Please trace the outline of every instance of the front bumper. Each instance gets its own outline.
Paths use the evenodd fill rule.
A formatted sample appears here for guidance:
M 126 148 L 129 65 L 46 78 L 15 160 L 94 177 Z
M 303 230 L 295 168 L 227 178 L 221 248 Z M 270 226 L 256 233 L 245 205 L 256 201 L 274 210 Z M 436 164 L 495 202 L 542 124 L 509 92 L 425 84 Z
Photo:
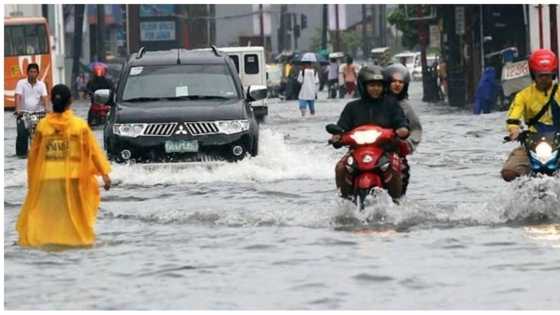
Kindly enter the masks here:
M 234 161 L 242 159 L 250 149 L 251 138 L 249 131 L 239 133 L 230 135 L 220 134 L 196 136 L 187 135 L 159 136 L 141 136 L 134 138 L 121 136 L 113 134 L 106 141 L 106 149 L 109 155 L 109 158 L 118 162 L 125 162 L 132 159 L 136 162 L 186 162 L 209 161 Z M 166 141 L 179 141 L 181 140 L 197 140 L 199 148 L 198 152 L 181 153 L 166 153 L 165 146 Z M 237 146 L 243 147 L 243 154 L 239 155 L 234 155 L 232 149 Z

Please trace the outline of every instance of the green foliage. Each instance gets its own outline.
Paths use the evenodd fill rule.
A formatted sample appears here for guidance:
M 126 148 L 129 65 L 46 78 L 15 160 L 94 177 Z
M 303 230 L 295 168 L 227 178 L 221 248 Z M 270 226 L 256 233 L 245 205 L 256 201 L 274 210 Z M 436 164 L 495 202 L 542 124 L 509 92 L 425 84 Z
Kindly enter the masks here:
M 388 22 L 402 32 L 402 37 L 401 42 L 403 46 L 409 49 L 412 49 L 419 44 L 419 40 L 418 36 L 417 25 L 415 21 L 406 21 L 405 7 L 404 5 L 400 5 L 395 9 L 388 15 Z M 409 16 L 413 14 L 412 10 L 413 10 L 412 6 L 408 6 Z
M 357 54 L 357 49 L 362 46 L 361 45 L 361 41 L 362 37 L 360 33 L 351 31 L 347 31 L 349 32 L 341 32 L 341 47 L 343 47 L 345 53 L 350 54 L 354 56 Z
M 321 28 L 315 28 L 315 31 L 311 38 L 311 41 L 310 50 L 316 52 L 320 50 L 321 48 L 321 37 L 322 33 Z
M 361 35 L 359 32 L 345 31 L 340 31 L 340 44 L 341 50 L 347 53 L 352 55 L 356 55 L 357 49 L 361 47 Z M 316 28 L 314 33 L 311 39 L 310 51 L 319 52 L 321 49 L 321 28 Z M 335 33 L 331 31 L 330 36 L 330 42 L 333 47 L 337 46 L 335 44 L 336 38 Z

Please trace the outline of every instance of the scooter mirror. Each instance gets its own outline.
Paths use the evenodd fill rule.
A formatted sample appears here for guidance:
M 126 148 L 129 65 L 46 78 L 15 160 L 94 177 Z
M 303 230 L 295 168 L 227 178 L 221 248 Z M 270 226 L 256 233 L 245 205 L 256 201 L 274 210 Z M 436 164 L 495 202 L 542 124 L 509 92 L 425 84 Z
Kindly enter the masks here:
M 328 124 L 326 127 L 326 131 L 331 134 L 335 135 L 344 133 L 344 131 L 342 128 L 335 124 Z

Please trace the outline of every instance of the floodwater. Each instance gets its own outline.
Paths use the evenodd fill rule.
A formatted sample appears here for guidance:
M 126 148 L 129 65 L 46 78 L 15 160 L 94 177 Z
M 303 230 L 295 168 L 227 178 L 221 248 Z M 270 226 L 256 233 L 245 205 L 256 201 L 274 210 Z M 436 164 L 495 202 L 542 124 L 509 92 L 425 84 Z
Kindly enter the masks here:
M 316 117 L 301 120 L 295 101 L 271 103 L 269 119 L 261 128 L 259 157 L 208 169 L 204 167 L 144 169 L 140 166 L 113 165 L 114 187 L 108 192 L 103 191 L 97 226 L 97 242 L 93 248 L 52 251 L 22 248 L 16 245 L 15 223 L 26 192 L 26 161 L 14 157 L 15 123 L 10 112 L 5 112 L 4 123 L 4 199 L 4 252 L 5 308 L 9 310 L 30 309 L 179 309 L 246 310 L 405 309 L 560 309 L 560 184 L 557 178 L 540 178 L 504 183 L 499 176 L 499 169 L 514 144 L 503 144 L 505 112 L 478 116 L 443 105 L 425 104 L 420 101 L 421 85 L 412 84 L 411 100 L 424 126 L 424 141 L 411 159 L 412 177 L 407 198 L 400 206 L 393 205 L 385 194 L 363 213 L 357 213 L 353 205 L 338 200 L 334 185 L 334 165 L 344 152 L 325 145 L 329 136 L 323 126 L 335 121 L 345 104 L 344 100 L 331 101 L 320 95 Z M 552 220 L 535 225 L 532 218 L 545 212 Z M 76 104 L 76 112 L 85 117 L 86 104 Z M 382 222 L 366 223 L 367 217 L 384 217 Z M 102 132 L 99 128 L 96 133 L 101 142 Z

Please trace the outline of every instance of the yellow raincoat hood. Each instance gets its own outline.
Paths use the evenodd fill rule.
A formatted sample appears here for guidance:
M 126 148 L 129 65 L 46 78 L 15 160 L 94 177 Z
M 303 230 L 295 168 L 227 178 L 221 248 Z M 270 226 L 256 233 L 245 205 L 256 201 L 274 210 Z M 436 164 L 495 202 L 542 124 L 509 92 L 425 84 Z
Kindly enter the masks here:
M 100 199 L 96 175 L 107 175 L 110 171 L 110 165 L 104 153 L 99 147 L 94 135 L 85 121 L 74 115 L 73 111 L 68 110 L 63 113 L 50 113 L 39 122 L 28 157 L 28 192 L 17 222 L 17 229 L 20 236 L 19 243 L 23 246 L 38 246 L 52 244 L 76 246 L 91 245 L 95 240 L 94 226 Z

